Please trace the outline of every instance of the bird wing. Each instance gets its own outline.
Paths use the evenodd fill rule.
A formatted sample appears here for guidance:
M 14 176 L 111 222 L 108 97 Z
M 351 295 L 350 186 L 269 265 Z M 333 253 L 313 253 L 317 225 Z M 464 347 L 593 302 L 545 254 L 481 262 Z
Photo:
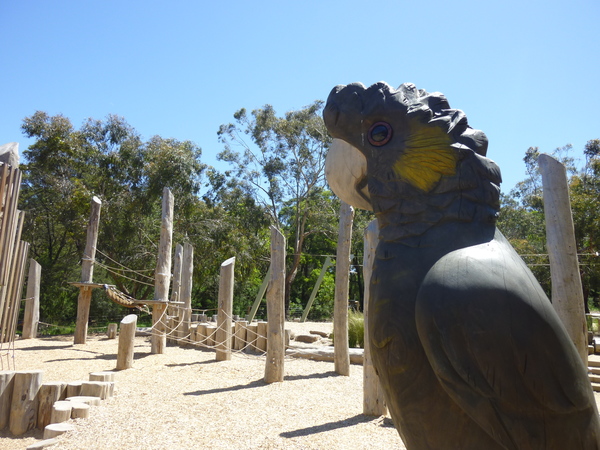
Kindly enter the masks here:
M 593 396 L 585 367 L 548 299 L 530 271 L 501 235 L 495 239 L 488 243 L 455 251 L 441 258 L 429 272 L 420 289 L 417 300 L 416 318 L 419 335 L 431 365 L 444 389 L 461 407 L 493 437 L 507 448 L 522 448 L 523 442 L 538 443 L 544 449 L 552 437 L 550 427 L 595 409 Z

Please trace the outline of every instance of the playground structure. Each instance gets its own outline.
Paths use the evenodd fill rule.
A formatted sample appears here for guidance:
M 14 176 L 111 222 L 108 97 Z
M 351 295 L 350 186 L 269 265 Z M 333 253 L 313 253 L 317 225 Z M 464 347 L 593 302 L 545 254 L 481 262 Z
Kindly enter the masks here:
M 228 303 L 232 296 L 234 258 L 227 259 L 222 266 L 219 296 L 219 311 L 211 322 L 205 313 L 195 314 L 187 300 L 186 288 L 191 293 L 191 264 L 194 249 L 180 246 L 176 249 L 173 267 L 173 286 L 170 299 L 165 301 L 168 286 L 163 297 L 145 301 L 133 299 L 116 290 L 114 286 L 95 284 L 91 281 L 71 284 L 90 291 L 94 288 L 104 288 L 111 299 L 124 306 L 142 308 L 146 305 L 153 307 L 153 311 L 161 311 L 155 317 L 150 333 L 153 339 L 166 342 L 161 346 L 164 352 L 167 342 L 216 350 L 216 359 L 220 361 L 229 359 L 233 353 L 266 355 L 265 382 L 284 381 L 283 356 L 292 352 L 269 353 L 269 345 L 283 339 L 285 349 L 286 333 L 283 329 L 283 320 L 270 320 L 280 314 L 276 310 L 282 303 L 282 295 L 278 294 L 276 287 L 277 271 L 272 270 L 277 258 L 277 244 L 284 248 L 286 243 L 276 244 L 278 237 L 272 232 L 272 265 L 263 285 L 266 292 L 269 322 L 240 319 L 232 315 Z M 368 343 L 365 343 L 364 382 L 364 414 L 382 415 L 386 409 L 378 380 L 368 356 Z M 127 315 L 121 324 L 117 365 L 117 369 L 121 370 L 133 367 L 133 345 L 128 345 L 135 334 L 135 321 Z M 373 240 L 377 239 L 376 225 L 372 224 L 368 231 L 371 237 L 365 237 L 365 267 L 367 271 L 372 265 Z M 351 213 L 340 213 L 340 245 L 338 249 L 338 261 L 344 258 L 342 228 L 351 226 L 351 219 L 343 217 Z M 336 279 L 336 317 L 340 317 L 337 306 L 344 303 L 343 311 L 347 311 L 347 294 L 343 303 L 338 301 L 338 277 L 343 284 L 343 273 L 346 273 L 346 284 L 348 270 L 341 269 Z M 86 255 L 92 264 L 94 257 L 90 257 L 86 245 Z M 183 263 L 187 253 L 190 264 Z M 335 320 L 336 328 L 340 322 L 343 328 L 343 321 Z M 345 203 L 341 208 L 351 209 Z M 336 372 L 339 373 L 336 359 Z M 114 333 L 116 327 L 110 326 Z M 188 279 L 190 284 L 186 287 Z M 186 272 L 190 275 L 187 279 Z
M 232 316 L 234 257 L 222 263 L 220 276 L 218 310 L 215 322 L 208 322 L 206 314 L 193 314 L 191 303 L 193 257 L 193 248 L 190 244 L 177 245 L 173 257 L 173 271 L 171 271 L 173 207 L 173 197 L 169 189 L 165 188 L 163 192 L 162 216 L 158 260 L 155 272 L 155 294 L 153 300 L 136 300 L 117 290 L 115 286 L 93 282 L 93 271 L 99 226 L 101 201 L 94 197 L 92 201 L 86 246 L 82 261 L 82 281 L 69 283 L 79 289 L 77 324 L 74 339 L 74 344 L 85 344 L 91 295 L 91 289 L 103 287 L 109 299 L 123 306 L 141 309 L 152 307 L 152 324 L 151 331 L 152 353 L 164 353 L 167 342 L 208 347 L 215 347 L 218 361 L 230 359 L 232 350 L 260 352 L 267 352 L 270 363 L 266 369 L 265 380 L 283 381 L 283 358 L 285 351 L 284 311 L 283 306 L 284 291 L 281 281 L 285 276 L 285 240 L 279 231 L 273 228 L 271 232 L 271 265 L 248 316 L 243 320 Z M 337 260 L 343 263 L 337 265 L 336 286 L 336 310 L 334 317 L 337 344 L 335 350 L 336 373 L 347 374 L 350 361 L 348 350 L 347 312 L 348 306 L 347 296 L 349 277 L 350 243 L 353 215 L 352 208 L 344 203 L 341 208 L 340 231 Z M 257 322 L 253 319 L 265 293 L 267 298 L 267 312 L 270 322 Z M 305 320 L 317 292 L 318 286 L 331 262 L 328 257 L 301 320 Z M 173 281 L 170 298 L 169 291 L 171 277 Z M 117 325 L 111 325 L 112 333 Z
M 24 212 L 17 210 L 21 179 L 21 173 L 18 167 L 18 146 L 15 142 L 0 146 L 0 369 L 10 365 L 9 351 L 14 340 L 19 311 L 29 244 L 21 240 L 24 217 Z M 33 314 L 31 308 L 28 313 Z M 36 317 L 32 317 L 32 322 Z

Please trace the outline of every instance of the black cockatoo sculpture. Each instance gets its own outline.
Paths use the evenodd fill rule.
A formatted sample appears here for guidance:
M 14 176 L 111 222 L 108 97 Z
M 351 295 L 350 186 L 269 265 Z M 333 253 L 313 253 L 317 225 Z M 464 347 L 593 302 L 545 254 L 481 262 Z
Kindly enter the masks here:
M 486 156 L 487 139 L 484 133 L 469 126 L 463 111 L 451 109 L 444 95 L 418 89 L 412 84 L 402 84 L 397 90 L 382 82 L 367 88 L 360 83 L 334 87 L 324 110 L 324 121 L 334 140 L 327 162 L 327 178 L 333 190 L 347 203 L 376 212 L 380 233 L 370 286 L 369 329 L 372 355 L 394 424 L 408 449 L 490 450 L 497 449 L 600 449 L 600 424 L 587 370 L 542 288 L 495 225 L 499 207 L 500 169 Z

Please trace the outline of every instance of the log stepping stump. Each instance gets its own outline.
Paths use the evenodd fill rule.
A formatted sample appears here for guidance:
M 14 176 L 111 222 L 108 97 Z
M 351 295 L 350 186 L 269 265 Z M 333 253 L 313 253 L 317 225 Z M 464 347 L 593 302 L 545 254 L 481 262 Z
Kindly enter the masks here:
M 98 397 L 88 396 L 76 396 L 72 397 L 68 397 L 66 400 L 70 402 L 79 402 L 87 404 L 91 406 L 95 406 L 100 405 L 101 401 L 102 400 Z
M 49 439 L 45 439 L 41 441 L 39 441 L 26 447 L 26 450 L 38 450 L 42 449 L 56 445 L 59 441 L 55 438 L 51 438 Z
M 66 383 L 60 382 L 51 382 L 42 384 L 38 393 L 38 400 L 37 429 L 44 430 L 46 426 L 50 424 L 53 407 L 55 403 L 63 398 L 66 390 Z
M 53 404 L 50 420 L 50 424 L 53 424 L 65 422 L 71 418 L 73 403 L 70 401 L 57 401 Z M 49 437 L 54 437 L 53 435 Z
M 46 439 L 54 438 L 63 434 L 68 431 L 72 431 L 76 428 L 72 425 L 67 423 L 52 423 L 45 427 L 44 432 L 43 438 Z
M 38 392 L 42 383 L 42 370 L 15 372 L 13 384 L 13 390 L 10 415 L 9 420 L 9 430 L 14 436 L 19 436 L 36 427 L 37 423 L 38 401 Z
M 88 419 L 89 415 L 90 405 L 85 403 L 79 402 L 72 402 L 71 419 Z

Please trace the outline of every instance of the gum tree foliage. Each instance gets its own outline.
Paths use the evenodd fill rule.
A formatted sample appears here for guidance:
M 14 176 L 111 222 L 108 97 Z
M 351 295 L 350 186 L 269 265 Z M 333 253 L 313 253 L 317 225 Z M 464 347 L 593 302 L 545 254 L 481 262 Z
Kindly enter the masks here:
M 91 198 L 95 195 L 102 200 L 101 223 L 97 248 L 107 256 L 97 253 L 97 259 L 110 266 L 118 267 L 111 259 L 134 269 L 154 268 L 160 224 L 160 207 L 163 185 L 172 188 L 176 201 L 176 211 L 183 213 L 192 208 L 201 185 L 200 178 L 205 168 L 200 162 L 201 150 L 195 144 L 155 136 L 144 142 L 138 133 L 120 116 L 110 115 L 104 121 L 89 119 L 77 131 L 66 117 L 39 111 L 23 120 L 22 129 L 27 137 L 36 139 L 35 143 L 23 152 L 25 162 L 21 166 L 24 176 L 19 208 L 27 212 L 23 238 L 31 243 L 31 255 L 42 265 L 41 308 L 42 317 L 49 321 L 70 321 L 76 313 L 77 291 L 66 283 L 80 279 L 79 261 L 84 250 Z M 141 282 L 149 280 L 140 274 L 119 269 L 115 272 L 106 272 L 96 266 L 95 280 L 116 284 L 119 289 L 137 298 L 149 298 L 153 287 Z M 101 304 L 93 301 L 91 314 L 105 312 L 108 308 L 104 299 Z M 94 299 L 98 300 L 100 292 L 94 292 Z M 152 276 L 151 269 L 146 275 Z
M 236 177 L 241 181 L 241 185 L 263 208 L 271 224 L 283 231 L 288 243 L 288 256 L 285 285 L 285 304 L 288 315 L 293 282 L 297 275 L 305 252 L 307 239 L 312 235 L 322 233 L 332 237 L 336 234 L 337 212 L 332 206 L 332 195 L 326 189 L 324 166 L 326 152 L 331 142 L 321 116 L 323 101 L 317 101 L 300 110 L 288 112 L 282 117 L 278 117 L 272 106 L 266 105 L 249 113 L 244 108 L 234 113 L 235 123 L 221 125 L 218 135 L 225 148 L 217 157 L 231 164 L 232 170 L 225 174 L 229 177 Z

